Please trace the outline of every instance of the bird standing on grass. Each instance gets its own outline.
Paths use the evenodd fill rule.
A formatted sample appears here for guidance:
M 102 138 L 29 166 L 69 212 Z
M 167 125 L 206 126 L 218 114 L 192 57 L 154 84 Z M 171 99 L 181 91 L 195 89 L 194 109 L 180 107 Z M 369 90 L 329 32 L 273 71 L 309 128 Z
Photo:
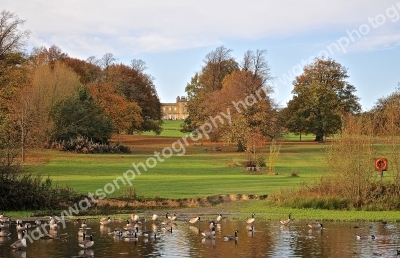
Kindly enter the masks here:
M 246 221 L 247 224 L 252 224 L 255 220 L 254 216 L 256 215 L 253 213 L 251 218 L 248 218 Z

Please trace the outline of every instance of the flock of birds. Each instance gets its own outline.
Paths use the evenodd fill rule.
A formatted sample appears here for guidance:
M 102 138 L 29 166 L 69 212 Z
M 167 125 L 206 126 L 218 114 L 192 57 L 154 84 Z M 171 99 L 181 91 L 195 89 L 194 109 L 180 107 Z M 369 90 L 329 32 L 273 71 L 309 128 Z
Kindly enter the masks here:
M 139 237 L 141 236 L 145 238 L 155 240 L 159 236 L 157 233 L 157 229 L 147 230 L 141 226 L 148 221 L 152 221 L 154 226 L 157 223 L 161 224 L 163 232 L 172 233 L 173 230 L 172 223 L 177 220 L 177 215 L 174 213 L 171 217 L 169 213 L 166 213 L 164 218 L 159 218 L 158 214 L 153 214 L 150 219 L 142 218 L 135 214 L 131 214 L 130 219 L 126 220 L 127 224 L 122 228 L 118 227 L 108 234 L 113 234 L 114 236 L 124 238 L 131 241 L 138 241 Z M 16 221 L 16 229 L 19 235 L 19 239 L 10 245 L 11 248 L 16 249 L 20 249 L 27 246 L 26 235 L 29 230 L 41 229 L 42 221 L 37 219 L 34 223 L 24 223 L 18 219 Z M 73 222 L 81 222 L 78 234 L 78 244 L 81 248 L 86 249 L 92 247 L 95 243 L 93 239 L 93 233 L 89 234 L 87 229 L 90 229 L 87 224 L 86 219 L 78 219 Z M 216 233 L 216 229 L 220 227 L 220 223 L 223 218 L 222 214 L 218 214 L 216 218 L 210 222 L 209 228 L 198 233 L 205 238 L 214 238 Z M 0 237 L 9 237 L 12 233 L 6 228 L 10 226 L 11 222 L 10 218 L 1 213 L 0 218 Z M 254 232 L 255 213 L 253 213 L 251 217 L 246 220 L 246 232 Z M 51 215 L 46 226 L 50 226 L 50 229 L 58 229 L 60 221 L 56 217 Z M 224 241 L 238 241 L 238 230 L 233 231 L 233 235 L 224 235 L 223 237 Z M 322 224 L 318 222 L 311 222 L 306 225 L 312 230 L 321 230 L 324 228 Z M 109 217 L 107 218 L 101 218 L 99 222 L 101 226 L 108 226 L 113 220 Z M 287 226 L 292 221 L 290 213 L 288 217 L 280 220 L 280 225 Z M 202 220 L 199 216 L 189 219 L 186 221 L 191 225 L 192 225 Z M 356 239 L 375 239 L 375 235 L 357 235 Z M 54 238 L 51 234 L 44 234 L 42 238 Z M 60 239 L 67 238 L 69 235 L 60 235 Z

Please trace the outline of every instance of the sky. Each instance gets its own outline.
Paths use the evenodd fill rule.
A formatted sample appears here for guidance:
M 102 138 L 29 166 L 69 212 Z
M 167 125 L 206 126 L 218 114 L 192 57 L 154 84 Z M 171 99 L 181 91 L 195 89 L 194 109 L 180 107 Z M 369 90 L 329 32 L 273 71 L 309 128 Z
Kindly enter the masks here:
M 102 0 L 1 0 L 0 10 L 6 10 L 16 14 L 20 19 L 27 20 L 23 28 L 32 31 L 25 51 L 29 52 L 35 47 L 56 45 L 71 57 L 85 60 L 92 55 L 100 59 L 105 53 L 112 53 L 119 63 L 129 64 L 134 59 L 140 59 L 146 62 L 147 72 L 155 78 L 154 82 L 161 102 L 175 102 L 176 96 L 185 96 L 185 87 L 195 73 L 200 71 L 206 55 L 221 45 L 232 50 L 231 54 L 240 63 L 246 50 L 267 50 L 266 58 L 271 69 L 273 97 L 283 108 L 292 97 L 293 79 L 302 73 L 303 66 L 309 64 L 318 56 L 330 57 L 348 69 L 348 81 L 355 86 L 361 104 L 364 111 L 371 109 L 379 98 L 387 96 L 394 92 L 400 79 L 400 1 L 350 0 L 283 0 L 279 1 L 267 0 L 228 1 L 216 0 L 146 0 L 120 0 L 116 1 Z

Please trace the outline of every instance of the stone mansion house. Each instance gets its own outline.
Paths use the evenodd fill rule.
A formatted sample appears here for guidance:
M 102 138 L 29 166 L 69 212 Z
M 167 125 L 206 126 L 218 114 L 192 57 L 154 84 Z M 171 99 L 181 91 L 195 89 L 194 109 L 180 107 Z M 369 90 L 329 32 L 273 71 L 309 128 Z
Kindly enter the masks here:
M 165 120 L 182 120 L 187 118 L 188 114 L 187 107 L 186 109 L 187 102 L 187 98 L 183 96 L 178 96 L 176 99 L 176 103 L 161 103 L 162 119 Z

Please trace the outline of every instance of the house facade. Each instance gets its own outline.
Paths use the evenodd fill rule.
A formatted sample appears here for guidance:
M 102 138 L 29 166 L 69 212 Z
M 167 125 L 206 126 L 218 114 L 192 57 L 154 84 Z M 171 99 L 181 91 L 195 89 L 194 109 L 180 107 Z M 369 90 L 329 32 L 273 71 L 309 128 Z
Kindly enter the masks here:
M 187 102 L 187 98 L 184 96 L 178 96 L 176 99 L 176 103 L 161 103 L 161 107 L 162 115 L 163 120 L 182 120 L 187 118 L 188 114 L 187 107 L 186 109 Z

